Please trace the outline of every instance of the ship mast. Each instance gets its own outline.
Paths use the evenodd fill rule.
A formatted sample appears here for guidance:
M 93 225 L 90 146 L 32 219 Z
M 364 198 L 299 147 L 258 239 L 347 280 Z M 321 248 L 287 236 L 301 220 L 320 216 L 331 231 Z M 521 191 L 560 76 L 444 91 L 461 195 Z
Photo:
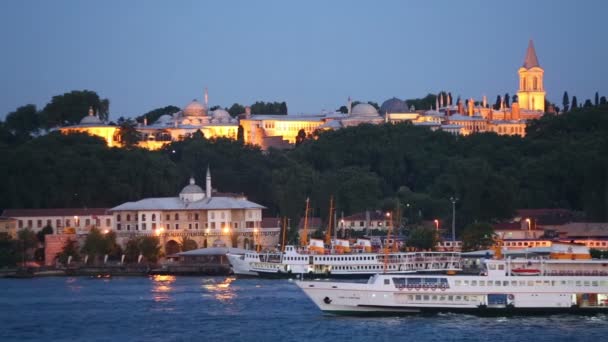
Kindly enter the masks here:
M 333 210 L 334 212 L 333 204 L 333 194 L 330 198 L 330 203 L 329 216 L 328 214 L 329 221 L 326 233 L 325 240 L 325 244 L 327 245 L 331 245 L 332 224 L 333 222 Z
M 282 227 L 282 239 L 281 252 L 284 252 L 285 250 L 286 233 L 287 229 L 287 217 L 285 217 L 283 218 Z
M 388 228 L 387 232 L 386 241 L 386 245 L 382 247 L 384 247 L 384 256 L 383 269 L 383 273 L 387 272 L 388 265 L 389 251 L 389 246 L 391 246 L 391 250 L 393 245 L 389 245 L 389 241 L 391 237 L 392 229 L 392 222 L 391 213 L 387 211 L 386 215 L 389 220 Z
M 309 198 L 307 197 L 306 201 L 306 205 L 304 221 L 304 226 L 303 233 L 301 239 L 301 245 L 304 247 L 306 247 L 308 243 L 308 220 L 309 202 Z

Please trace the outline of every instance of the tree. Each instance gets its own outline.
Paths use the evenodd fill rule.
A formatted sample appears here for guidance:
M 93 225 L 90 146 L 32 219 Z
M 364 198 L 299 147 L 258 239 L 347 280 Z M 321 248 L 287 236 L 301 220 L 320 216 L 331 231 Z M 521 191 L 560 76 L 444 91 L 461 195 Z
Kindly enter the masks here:
M 407 238 L 406 245 L 408 247 L 412 247 L 418 250 L 430 250 L 434 249 L 437 243 L 437 236 L 436 232 L 432 229 L 427 228 L 423 227 L 417 227 L 410 230 L 408 240 Z
M 40 243 L 43 244 L 45 243 L 45 236 L 48 235 L 53 234 L 53 228 L 49 225 L 44 226 L 39 232 L 36 233 L 37 238 Z
M 288 114 L 288 110 L 286 102 L 281 102 L 281 103 L 279 107 L 279 114 L 289 115 Z M 377 107 L 377 104 L 376 105 Z
M 244 106 L 236 103 L 235 103 L 227 110 L 232 117 L 235 117 L 239 115 L 240 114 L 245 113 L 246 110 Z
M 18 251 L 18 245 L 17 241 L 13 240 L 9 234 L 5 233 L 0 233 L 0 267 L 14 267 L 18 261 L 19 252 Z
M 489 224 L 485 223 L 474 223 L 465 227 L 463 236 L 462 237 L 462 251 L 472 251 L 488 249 L 490 247 L 494 245 L 494 235 L 495 235 L 493 227 Z
M 214 105 L 216 106 L 213 106 L 210 108 L 209 109 L 210 112 L 212 112 L 216 110 L 222 108 L 218 105 Z
M 336 111 L 341 113 L 343 114 L 347 114 L 348 113 L 348 109 L 347 107 L 343 105 L 344 106 L 342 106 Z
M 79 123 L 82 118 L 87 115 L 90 107 L 97 112 L 101 120 L 107 120 L 109 111 L 109 100 L 105 99 L 101 100 L 96 92 L 87 90 L 81 91 L 74 91 L 53 97 L 51 101 L 44 108 L 42 112 L 43 122 L 44 126 L 48 128 Z
M 68 238 L 65 242 L 62 248 L 61 252 L 58 253 L 55 258 L 61 263 L 65 265 L 68 261 L 69 257 L 71 256 L 73 261 L 81 261 L 81 254 L 80 256 L 77 240 Z
M 570 105 L 569 98 L 567 91 L 565 91 L 563 95 L 562 106 L 563 104 L 563 112 L 568 112 L 570 107 L 568 106 Z
M 29 104 L 18 108 L 13 112 L 7 114 L 5 122 L 5 128 L 19 136 L 30 137 L 32 133 L 39 129 L 41 124 L 40 117 L 35 105 Z
M 493 107 L 495 111 L 496 110 L 499 110 L 500 108 L 501 103 L 501 99 L 500 95 L 497 95 L 496 101 Z
M 514 96 L 513 94 L 512 102 L 514 103 L 518 103 L 518 96 L 516 93 Z
M 605 96 L 601 96 L 600 101 L 600 105 L 605 105 L 607 104 L 607 100 Z
M 378 103 L 372 101 L 368 101 L 367 103 L 372 106 L 377 110 L 379 111 L 380 109 L 379 105 L 378 104 Z
M 33 256 L 32 252 L 38 245 L 38 240 L 35 233 L 29 228 L 18 230 L 17 236 L 19 259 L 22 261 L 28 261 L 32 260 Z
M 185 235 L 182 239 L 180 245 L 182 253 L 183 252 L 191 250 L 197 249 L 198 246 L 194 240 L 190 239 L 186 236 Z
M 155 263 L 157 262 L 160 256 L 161 252 L 161 248 L 159 238 L 154 236 L 143 236 L 140 240 L 138 245 L 139 251 L 148 262 Z
M 509 93 L 506 93 L 504 99 L 506 109 L 507 108 L 511 107 L 510 106 L 510 97 Z
M 578 107 L 577 97 L 575 96 L 573 96 L 572 99 L 572 103 L 571 108 L 572 110 L 576 110 Z
M 590 99 L 586 99 L 584 103 L 583 108 L 588 108 L 593 107 L 593 105 Z
M 110 242 L 99 229 L 93 227 L 90 231 L 86 238 L 83 246 L 81 251 L 82 253 L 90 256 L 95 262 L 99 262 L 100 258 L 110 253 L 112 246 L 111 248 Z
M 304 130 L 305 129 L 300 129 L 297 134 L 295 143 L 296 147 L 303 143 L 306 139 L 306 134 Z
M 240 125 L 238 126 L 237 135 L 237 141 L 244 143 L 244 129 L 242 125 Z
M 599 104 L 599 94 L 596 90 L 595 94 L 595 98 L 594 105 L 597 107 Z
M 139 132 L 136 129 L 136 122 L 131 119 L 127 119 L 120 123 L 120 126 L 118 132 L 120 140 L 124 147 L 128 148 L 132 148 L 136 146 L 140 140 Z
M 180 111 L 181 109 L 176 106 L 170 105 L 165 107 L 157 108 L 139 116 L 136 119 L 137 122 L 143 123 L 146 117 L 148 124 L 155 123 L 161 116 L 166 115 L 171 115 Z

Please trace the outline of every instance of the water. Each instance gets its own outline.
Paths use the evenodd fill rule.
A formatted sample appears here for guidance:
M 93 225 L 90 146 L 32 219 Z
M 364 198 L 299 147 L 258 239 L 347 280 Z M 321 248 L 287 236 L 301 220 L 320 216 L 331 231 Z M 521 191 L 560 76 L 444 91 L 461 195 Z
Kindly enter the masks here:
M 588 317 L 571 315 L 540 317 L 485 318 L 458 314 L 423 316 L 372 318 L 338 317 L 323 315 L 292 282 L 284 280 L 238 279 L 222 277 L 183 277 L 157 276 L 102 279 L 94 279 L 82 277 L 66 277 L 27 279 L 0 279 L 0 341 L 30 340 L 61 341 L 252 341 L 260 342 L 271 341 L 502 341 L 602 341 L 608 333 L 608 315 L 601 315 Z

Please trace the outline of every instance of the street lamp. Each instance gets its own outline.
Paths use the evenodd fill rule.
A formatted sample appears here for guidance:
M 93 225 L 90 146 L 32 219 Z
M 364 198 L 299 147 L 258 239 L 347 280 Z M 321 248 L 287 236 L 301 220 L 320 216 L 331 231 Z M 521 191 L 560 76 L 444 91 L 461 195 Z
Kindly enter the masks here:
M 531 222 L 530 218 L 526 218 L 525 221 L 527 222 L 528 226 L 528 231 L 532 230 L 531 229 Z
M 256 243 L 256 238 L 258 231 L 258 229 L 257 228 L 253 228 L 253 241 L 254 247 L 257 253 L 258 249 L 258 245 Z
M 436 227 L 436 231 L 440 230 L 439 229 L 439 221 L 440 220 L 436 219 L 434 221 Z
M 455 209 L 455 205 L 458 200 L 458 198 L 456 197 L 450 197 L 450 201 L 452 202 L 452 240 L 454 242 L 456 241 L 455 226 L 455 216 L 456 214 Z

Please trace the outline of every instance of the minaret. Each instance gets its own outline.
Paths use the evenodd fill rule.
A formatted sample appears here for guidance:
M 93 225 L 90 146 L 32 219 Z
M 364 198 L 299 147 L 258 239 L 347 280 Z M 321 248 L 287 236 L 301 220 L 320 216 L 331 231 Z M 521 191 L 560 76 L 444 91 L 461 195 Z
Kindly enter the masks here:
M 206 108 L 208 108 L 209 100 L 208 95 L 208 91 L 207 87 L 205 87 L 204 94 L 204 104 Z
M 352 106 L 352 101 L 350 96 L 348 97 L 347 106 L 347 114 L 349 115 L 351 114 Z
M 483 95 L 482 103 L 483 101 L 482 107 L 485 108 L 487 107 L 487 99 L 486 95 Z
M 518 101 L 521 109 L 540 111 L 544 112 L 545 94 L 543 80 L 544 70 L 540 67 L 532 39 L 529 43 L 523 65 L 518 69 L 520 84 L 518 94 Z
M 440 103 L 439 101 L 440 108 L 443 108 L 444 106 L 444 100 L 443 95 L 441 92 L 439 95 L 439 99 Z
M 206 196 L 207 198 L 211 198 L 212 191 L 211 184 L 211 176 L 209 166 L 207 167 L 206 176 L 206 184 L 205 188 L 206 192 Z
M 436 111 L 440 110 L 439 109 L 439 96 L 440 95 L 436 96 L 435 107 Z
M 88 113 L 89 116 L 94 116 L 95 114 L 92 106 L 90 106 Z

